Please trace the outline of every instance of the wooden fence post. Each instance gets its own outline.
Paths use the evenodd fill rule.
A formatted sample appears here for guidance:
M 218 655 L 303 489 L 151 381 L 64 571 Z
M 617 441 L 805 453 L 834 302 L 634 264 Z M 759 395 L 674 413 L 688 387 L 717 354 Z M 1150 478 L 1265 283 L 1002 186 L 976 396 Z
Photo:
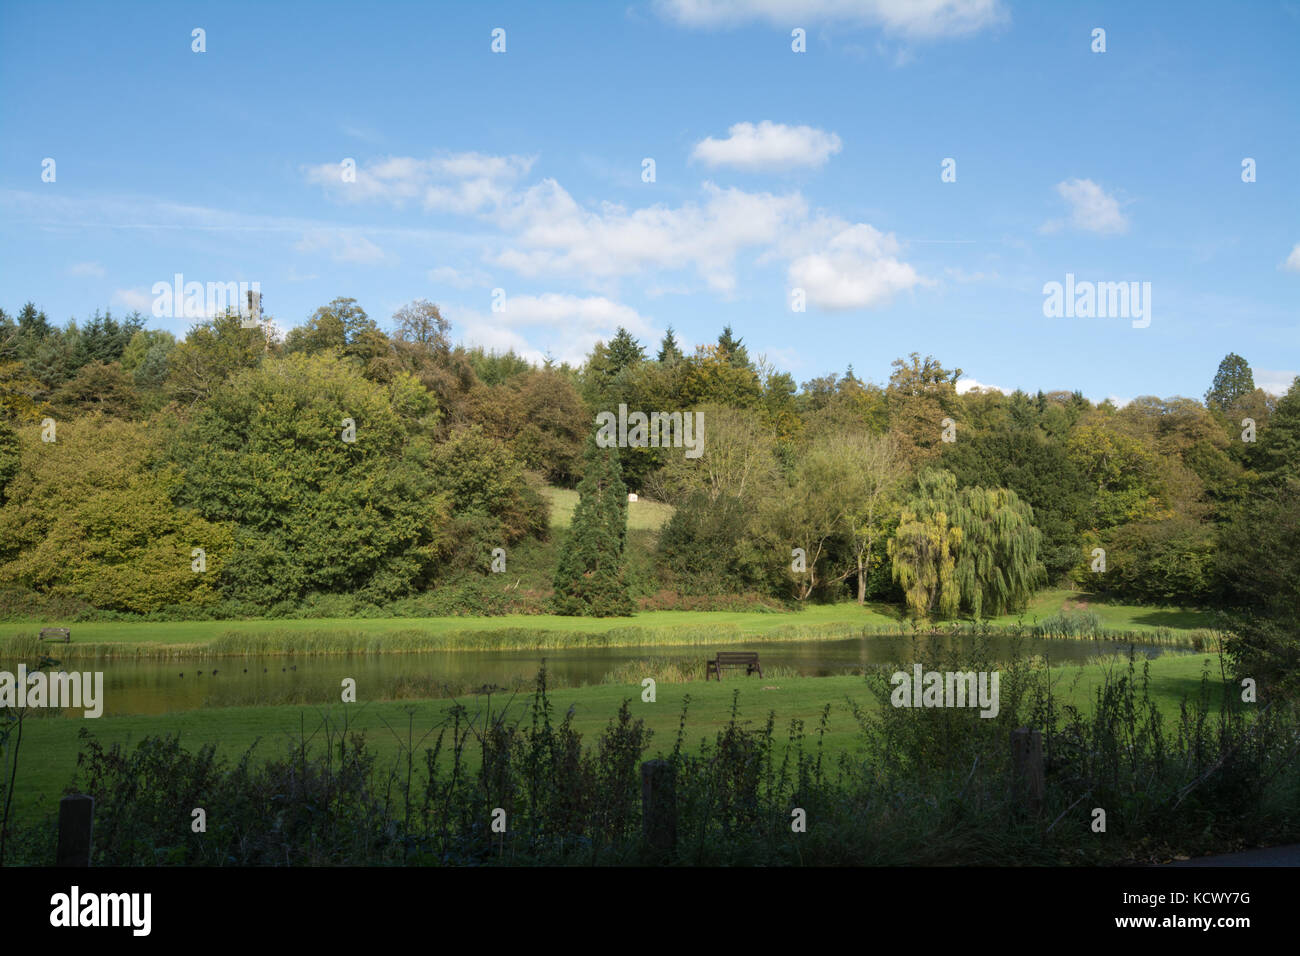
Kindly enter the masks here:
M 88 867 L 90 863 L 94 802 L 93 796 L 79 794 L 62 797 L 59 807 L 58 838 L 56 865 L 62 867 Z
M 1041 731 L 1021 727 L 1011 732 L 1013 768 L 1013 793 L 1017 801 L 1034 814 L 1041 812 L 1045 791 L 1045 785 Z
M 675 851 L 677 839 L 677 808 L 675 786 L 675 769 L 672 763 L 666 760 L 650 760 L 642 763 L 642 790 L 643 836 L 655 854 L 666 854 Z

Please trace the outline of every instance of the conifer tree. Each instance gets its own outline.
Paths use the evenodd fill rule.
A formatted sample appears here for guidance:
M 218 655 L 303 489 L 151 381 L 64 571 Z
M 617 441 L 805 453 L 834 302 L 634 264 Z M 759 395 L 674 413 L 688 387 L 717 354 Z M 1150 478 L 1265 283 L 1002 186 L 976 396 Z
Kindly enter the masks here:
M 627 521 L 627 491 L 621 475 L 617 448 L 598 448 L 593 435 L 586 445 L 584 475 L 578 487 L 579 499 L 561 549 L 554 581 L 555 595 L 552 603 L 556 613 L 565 615 L 612 616 L 631 614 L 633 608 L 624 579 L 624 550 Z
M 674 330 L 670 324 L 661 342 L 660 349 L 657 355 L 657 361 L 662 364 L 673 365 L 683 360 L 684 356 L 675 337 Z

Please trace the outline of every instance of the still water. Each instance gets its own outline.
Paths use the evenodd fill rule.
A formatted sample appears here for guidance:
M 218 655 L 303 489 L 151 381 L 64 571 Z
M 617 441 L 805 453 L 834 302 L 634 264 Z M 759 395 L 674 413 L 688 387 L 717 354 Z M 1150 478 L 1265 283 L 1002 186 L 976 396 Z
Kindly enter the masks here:
M 679 646 L 490 651 L 466 651 L 376 655 L 243 657 L 165 662 L 151 661 L 66 662 L 60 670 L 102 670 L 104 674 L 104 715 L 158 714 L 214 707 L 290 703 L 322 705 L 338 701 L 343 678 L 356 679 L 359 699 L 461 695 L 489 683 L 508 688 L 530 686 L 544 657 L 554 686 L 597 684 L 619 666 L 652 659 L 701 662 L 717 649 L 705 646 Z M 879 665 L 910 665 L 915 658 L 912 636 L 872 636 L 841 640 L 797 642 L 756 642 L 751 648 L 728 644 L 721 649 L 758 651 L 764 668 L 785 667 L 805 676 L 827 676 Z M 1082 663 L 1090 657 L 1128 653 L 1128 642 L 1000 637 L 988 639 L 989 654 L 999 662 L 1032 655 L 1046 656 L 1052 664 Z M 970 642 L 970 638 L 925 638 L 935 651 Z M 1137 653 L 1150 657 L 1172 651 L 1163 645 L 1135 645 Z M 727 672 L 728 680 L 744 680 L 740 672 Z M 15 665 L 0 662 L 0 669 L 12 670 Z M 80 712 L 66 711 L 68 717 L 80 716 Z

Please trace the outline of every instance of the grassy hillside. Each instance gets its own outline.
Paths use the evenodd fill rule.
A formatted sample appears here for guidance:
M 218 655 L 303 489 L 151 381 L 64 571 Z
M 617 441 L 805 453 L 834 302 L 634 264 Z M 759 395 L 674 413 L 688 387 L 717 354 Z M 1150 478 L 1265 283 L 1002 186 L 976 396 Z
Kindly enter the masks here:
M 628 531 L 659 531 L 672 515 L 674 509 L 669 505 L 655 501 L 640 500 L 628 503 Z M 578 500 L 578 493 L 574 490 L 548 486 L 542 491 L 550 506 L 550 524 L 553 529 L 563 529 L 568 527 Z

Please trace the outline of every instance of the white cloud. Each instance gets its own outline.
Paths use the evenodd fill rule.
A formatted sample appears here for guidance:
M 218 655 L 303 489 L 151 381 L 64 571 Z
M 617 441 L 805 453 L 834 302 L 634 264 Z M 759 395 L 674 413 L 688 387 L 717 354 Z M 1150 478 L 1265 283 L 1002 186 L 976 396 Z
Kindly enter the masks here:
M 1057 184 L 1056 191 L 1071 207 L 1069 224 L 1077 229 L 1104 235 L 1120 234 L 1127 231 L 1129 223 L 1121 211 L 1118 200 L 1107 193 L 1096 183 L 1091 180 L 1070 179 Z M 1042 227 L 1044 232 L 1056 232 L 1064 225 L 1061 220 L 1051 220 Z
M 1300 272 L 1300 243 L 1296 243 L 1282 267 L 1287 271 Z
M 387 257 L 385 252 L 379 246 L 363 235 L 355 231 L 346 229 L 310 229 L 294 247 L 298 251 L 306 253 L 325 252 L 335 261 L 366 264 L 384 261 Z
M 707 138 L 696 144 L 691 156 L 711 166 L 729 166 L 748 171 L 787 169 L 800 166 L 820 166 L 841 150 L 841 141 L 838 135 L 807 126 L 789 126 L 765 120 L 756 125 L 747 121 L 730 126 L 727 139 Z
M 605 278 L 634 274 L 649 269 L 693 268 L 715 292 L 729 293 L 735 289 L 734 260 L 740 249 L 772 245 L 806 216 L 807 206 L 800 195 L 778 196 L 704 184 L 704 203 L 688 202 L 676 208 L 657 205 L 631 211 L 620 205 L 604 202 L 596 212 L 581 208 L 557 182 L 548 179 L 526 191 L 501 217 L 503 224 L 517 228 L 513 243 L 492 260 L 525 276 L 573 276 Z
M 1273 395 L 1280 396 L 1288 391 L 1299 373 L 1291 370 L 1274 370 L 1260 369 L 1253 372 L 1253 376 L 1256 386 Z
M 785 28 L 830 22 L 864 26 L 874 26 L 915 39 L 929 39 L 973 33 L 1003 21 L 1007 15 L 1001 0 L 659 0 L 659 10 L 669 18 L 689 27 L 730 27 L 758 20 Z
M 602 296 L 581 297 L 567 294 L 546 293 L 541 295 L 506 295 L 502 312 L 484 312 L 453 305 L 444 310 L 466 343 L 500 351 L 510 348 L 532 361 L 541 361 L 548 349 L 556 360 L 579 364 L 597 341 L 610 339 L 620 325 L 645 342 L 658 342 L 659 331 L 633 308 Z
M 1012 394 L 1015 390 L 999 386 L 982 383 L 973 378 L 968 377 L 959 379 L 955 385 L 956 391 L 960 396 L 977 389 L 984 391 L 996 391 L 1008 395 Z
M 84 262 L 74 264 L 67 270 L 69 275 L 83 277 L 103 278 L 106 274 L 104 267 L 97 262 Z
M 154 300 L 154 296 L 142 290 L 130 289 L 119 289 L 114 291 L 112 298 L 113 302 L 134 310 L 138 310 L 145 313 L 151 313 Z
M 530 279 L 576 280 L 592 291 L 617 296 L 617 279 L 642 276 L 648 289 L 682 291 L 680 276 L 659 274 L 692 271 L 711 291 L 728 296 L 737 290 L 737 258 L 748 251 L 760 265 L 778 261 L 790 266 L 792 275 L 808 290 L 809 301 L 830 308 L 852 308 L 883 303 L 894 293 L 925 282 L 910 265 L 898 259 L 898 242 L 867 225 L 821 216 L 810 220 L 808 205 L 798 190 L 782 195 L 702 184 L 700 198 L 674 206 L 658 204 L 632 210 L 615 202 L 581 205 L 555 179 L 547 178 L 527 188 L 505 189 L 485 204 L 471 203 L 474 218 L 496 227 L 500 234 L 483 242 L 483 262 Z M 486 283 L 487 277 L 445 266 L 428 273 L 431 280 L 466 287 Z M 463 172 L 494 172 L 509 168 L 509 163 L 465 153 L 455 168 Z M 424 162 L 393 157 L 385 162 L 396 170 Z M 369 195 L 381 201 L 385 195 L 372 190 Z M 393 175 L 384 181 L 399 181 L 405 174 Z M 506 281 L 494 278 L 492 283 L 506 287 Z
M 506 198 L 513 183 L 531 169 L 534 159 L 520 156 L 494 156 L 475 153 L 442 154 L 428 159 L 390 157 L 367 164 L 356 164 L 354 182 L 345 182 L 342 163 L 328 163 L 305 167 L 307 181 L 323 186 L 333 198 L 349 202 L 385 201 L 398 207 L 417 200 L 426 210 L 449 212 L 464 215 L 495 207 Z
M 832 310 L 874 307 L 888 302 L 894 295 L 924 282 L 911 265 L 898 260 L 899 245 L 892 234 L 886 235 L 866 224 L 855 224 L 835 234 L 822 250 L 801 256 L 790 263 L 788 274 L 791 288 L 803 288 L 809 304 Z

